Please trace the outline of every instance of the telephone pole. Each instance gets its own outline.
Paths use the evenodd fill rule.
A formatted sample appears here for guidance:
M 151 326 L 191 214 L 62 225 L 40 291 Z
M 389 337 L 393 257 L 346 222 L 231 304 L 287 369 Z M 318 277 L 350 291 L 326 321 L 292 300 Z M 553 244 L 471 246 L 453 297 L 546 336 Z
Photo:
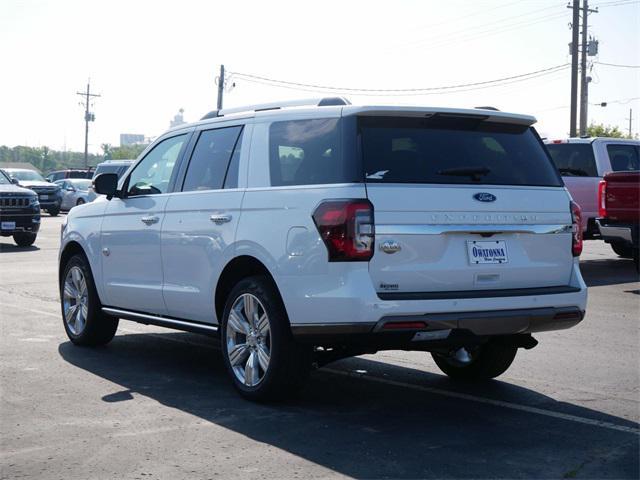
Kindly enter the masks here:
M 572 6 L 567 6 L 567 8 L 572 8 L 572 28 L 571 57 L 571 90 L 570 94 L 571 98 L 570 105 L 570 137 L 576 137 L 577 115 L 577 104 L 578 82 L 578 50 L 579 28 L 579 17 L 580 9 L 579 0 L 573 0 Z
M 224 65 L 220 65 L 220 74 L 218 78 L 218 86 L 217 109 L 221 110 L 223 106 L 223 98 L 225 78 L 225 74 Z
M 78 95 L 85 97 L 84 103 L 81 102 L 85 108 L 85 137 L 84 160 L 84 168 L 88 168 L 88 143 L 89 121 L 95 121 L 95 115 L 89 111 L 90 105 L 90 98 L 96 97 L 100 97 L 100 95 L 90 93 L 90 80 L 87 84 L 86 92 L 77 92 L 77 96 Z
M 633 120 L 632 113 L 632 108 L 630 108 L 629 116 L 628 120 L 629 120 L 628 132 L 628 136 L 629 138 L 633 138 L 632 135 L 632 118 Z
M 587 76 L 587 57 L 589 54 L 588 25 L 588 13 L 597 13 L 597 10 L 588 9 L 588 0 L 583 0 L 582 15 L 582 24 L 581 61 L 580 69 L 581 73 L 580 102 L 580 125 L 579 132 L 580 136 L 585 136 L 587 131 L 588 115 L 588 89 L 591 78 Z

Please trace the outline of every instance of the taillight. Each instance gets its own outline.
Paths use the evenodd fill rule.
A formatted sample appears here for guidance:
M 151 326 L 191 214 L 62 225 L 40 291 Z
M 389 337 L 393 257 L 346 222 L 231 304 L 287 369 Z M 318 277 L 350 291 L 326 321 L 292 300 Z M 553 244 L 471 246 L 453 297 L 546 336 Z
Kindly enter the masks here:
M 572 218 L 572 250 L 573 256 L 577 257 L 582 253 L 583 247 L 582 217 L 581 207 L 576 203 L 572 201 L 570 203 L 570 207 Z
M 372 258 L 375 238 L 374 226 L 373 205 L 366 199 L 360 200 L 338 200 L 324 201 L 317 207 L 312 216 L 321 237 L 327 248 L 330 262 L 345 261 L 367 261 Z
M 605 180 L 600 180 L 598 188 L 598 214 L 600 218 L 607 218 L 606 201 L 606 188 L 607 184 Z

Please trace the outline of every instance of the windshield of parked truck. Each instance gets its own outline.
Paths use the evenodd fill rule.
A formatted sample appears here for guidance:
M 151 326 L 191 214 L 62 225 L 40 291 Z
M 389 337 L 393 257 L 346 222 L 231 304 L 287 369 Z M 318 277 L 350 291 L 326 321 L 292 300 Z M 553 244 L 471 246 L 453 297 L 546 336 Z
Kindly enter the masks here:
M 7 170 L 7 172 L 11 176 L 21 181 L 40 181 L 45 182 L 46 180 L 39 173 L 32 170 L 17 170 L 13 169 L 11 170 Z

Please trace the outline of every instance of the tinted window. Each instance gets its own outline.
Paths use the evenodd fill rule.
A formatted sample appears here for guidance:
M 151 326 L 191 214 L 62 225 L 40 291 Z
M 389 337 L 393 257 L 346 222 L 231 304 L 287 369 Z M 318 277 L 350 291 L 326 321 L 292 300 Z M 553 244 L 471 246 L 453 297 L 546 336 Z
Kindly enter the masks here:
M 564 143 L 560 144 L 548 144 L 547 148 L 557 169 L 562 176 L 575 176 L 596 177 L 598 174 L 592 145 L 589 143 Z
M 273 123 L 270 128 L 270 168 L 271 186 L 277 186 L 342 183 L 354 181 L 352 166 L 343 161 L 339 125 L 340 119 L 315 119 L 278 122 Z
M 92 177 L 94 178 L 98 175 L 104 173 L 116 173 L 119 178 L 126 172 L 130 165 L 108 164 L 97 165 L 95 172 L 94 170 Z
M 212 190 L 222 188 L 230 161 L 239 138 L 242 127 L 238 126 L 203 131 L 201 132 L 190 160 L 183 186 L 183 191 Z M 237 170 L 235 183 L 237 187 Z
M 239 165 L 241 150 L 243 132 L 241 132 L 232 155 L 227 171 L 223 187 L 225 189 L 238 187 Z
M 629 145 L 621 145 L 611 144 L 606 146 L 609 155 L 612 171 L 638 171 L 640 162 L 639 160 L 640 148 L 639 146 Z
M 154 147 L 135 168 L 131 173 L 128 179 L 128 196 L 167 193 L 169 184 L 177 159 L 187 137 L 187 135 L 183 134 L 164 140 Z
M 475 184 L 553 186 L 560 186 L 561 182 L 542 145 L 532 129 L 528 127 L 487 122 L 479 118 L 465 118 L 434 115 L 428 118 L 360 117 L 359 122 L 366 182 L 401 183 Z

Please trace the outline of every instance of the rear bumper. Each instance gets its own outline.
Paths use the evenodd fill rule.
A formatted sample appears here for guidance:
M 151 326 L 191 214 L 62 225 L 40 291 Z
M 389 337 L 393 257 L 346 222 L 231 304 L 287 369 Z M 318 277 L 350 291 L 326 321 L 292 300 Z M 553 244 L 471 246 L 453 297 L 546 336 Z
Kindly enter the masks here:
M 446 313 L 403 316 L 385 316 L 376 323 L 356 323 L 313 325 L 292 325 L 292 332 L 297 341 L 308 343 L 332 345 L 351 344 L 368 344 L 375 348 L 391 348 L 395 347 L 408 349 L 412 346 L 418 347 L 433 343 L 439 344 L 454 340 L 493 336 L 507 336 L 565 329 L 575 326 L 584 318 L 585 312 L 576 307 L 562 307 L 560 308 L 546 308 Z
M 608 224 L 605 219 L 600 218 L 596 220 L 602 239 L 608 242 L 620 242 L 633 245 L 638 245 L 638 225 Z

